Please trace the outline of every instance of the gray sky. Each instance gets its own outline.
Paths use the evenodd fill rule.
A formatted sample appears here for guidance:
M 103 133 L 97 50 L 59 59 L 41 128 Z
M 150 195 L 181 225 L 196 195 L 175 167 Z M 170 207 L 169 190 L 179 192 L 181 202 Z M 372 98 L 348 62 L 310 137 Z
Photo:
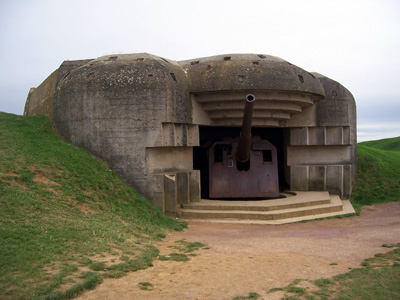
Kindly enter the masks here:
M 0 111 L 22 114 L 29 88 L 37 86 L 65 60 L 93 58 L 109 54 L 146 52 L 171 59 L 180 60 L 229 53 L 260 53 L 278 56 L 310 72 L 316 71 L 339 82 L 351 91 L 357 101 L 358 117 L 358 141 L 400 136 L 400 23 L 400 0 L 394 0 L 228 0 L 150 0 L 114 1 L 89 0 L 0 0 Z

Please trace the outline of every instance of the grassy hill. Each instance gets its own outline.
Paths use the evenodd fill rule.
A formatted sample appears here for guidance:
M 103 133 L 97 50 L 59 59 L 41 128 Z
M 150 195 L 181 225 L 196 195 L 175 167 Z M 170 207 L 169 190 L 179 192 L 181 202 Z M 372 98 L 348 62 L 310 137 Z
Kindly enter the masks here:
M 400 137 L 395 138 L 364 142 L 358 144 L 358 166 L 356 180 L 353 190 L 352 197 L 353 203 L 360 205 L 374 204 L 378 203 L 396 201 L 400 201 Z
M 361 143 L 359 145 L 368 147 L 373 148 L 390 151 L 400 152 L 400 137 L 396 137 L 398 138 L 389 138 L 373 141 L 369 141 Z
M 159 252 L 151 243 L 162 238 L 168 231 L 181 229 L 186 225 L 165 216 L 145 199 L 125 184 L 106 164 L 84 151 L 62 141 L 53 131 L 51 123 L 44 117 L 26 117 L 0 113 L 0 291 L 1 299 L 57 299 L 70 298 L 88 288 L 93 288 L 105 277 L 119 277 L 128 272 L 148 267 Z

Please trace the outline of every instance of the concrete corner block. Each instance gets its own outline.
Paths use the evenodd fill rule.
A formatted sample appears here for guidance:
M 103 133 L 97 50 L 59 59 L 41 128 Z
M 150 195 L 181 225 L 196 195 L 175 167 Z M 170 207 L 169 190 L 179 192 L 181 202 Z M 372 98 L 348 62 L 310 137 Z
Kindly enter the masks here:
M 153 147 L 155 148 L 147 147 L 146 150 L 146 156 L 147 170 L 148 174 L 166 173 L 172 172 L 178 170 L 190 170 L 193 165 L 193 151 L 192 147 Z
M 308 145 L 308 131 L 307 127 L 303 127 L 301 128 L 291 128 L 290 131 L 290 145 Z
M 327 190 L 326 189 L 326 167 L 324 166 L 310 166 L 309 169 L 309 186 L 310 190 L 321 191 Z
M 290 188 L 291 190 L 304 191 L 308 191 L 309 189 L 309 166 L 308 166 L 295 165 L 290 167 Z
M 331 166 L 326 166 L 326 187 L 327 189 L 330 193 L 338 195 L 342 197 L 343 187 L 343 165 L 329 165 Z
M 341 127 L 326 127 L 326 134 L 325 141 L 326 145 L 342 145 L 343 143 L 343 128 Z
M 352 186 L 353 182 L 352 177 L 353 170 L 352 169 L 352 165 L 345 165 L 343 168 L 343 188 L 342 199 L 350 199 L 351 194 L 352 190 Z
M 176 178 L 175 174 L 172 174 L 168 175 L 164 175 L 163 179 L 164 191 L 164 206 L 163 204 L 164 209 L 163 210 L 165 214 L 170 215 L 175 215 L 176 213 L 177 207 L 176 186 Z
M 324 145 L 325 141 L 325 131 L 324 127 L 310 127 L 308 128 L 309 140 L 309 145 Z
M 177 207 L 192 202 L 192 196 L 199 201 L 200 195 L 200 187 L 198 183 L 196 187 L 197 178 L 201 175 L 194 172 L 183 171 L 181 172 L 172 172 L 169 174 L 163 174 L 164 203 L 163 207 L 166 214 L 174 215 L 177 211 Z
M 176 175 L 176 201 L 177 205 L 185 204 L 189 203 L 190 192 L 189 185 L 189 173 L 187 172 L 177 172 Z
M 190 198 L 190 202 L 199 202 L 201 199 L 201 194 L 200 175 L 200 170 L 191 170 L 189 173 L 189 180 Z
M 199 132 L 198 125 L 189 124 L 183 123 L 162 123 L 162 146 L 167 147 L 192 146 L 199 146 Z

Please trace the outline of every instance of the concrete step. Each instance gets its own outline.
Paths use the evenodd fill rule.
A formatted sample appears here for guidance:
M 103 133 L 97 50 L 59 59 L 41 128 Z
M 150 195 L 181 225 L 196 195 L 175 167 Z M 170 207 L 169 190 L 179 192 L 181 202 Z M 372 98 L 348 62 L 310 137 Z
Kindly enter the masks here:
M 216 218 L 221 219 L 225 218 L 234 219 L 246 219 L 269 220 L 273 220 L 289 218 L 299 217 L 307 215 L 318 215 L 316 214 L 335 212 L 343 210 L 343 204 L 340 202 L 335 204 L 329 203 L 330 204 L 317 205 L 306 207 L 295 208 L 278 210 L 268 211 L 260 211 L 238 210 L 204 210 L 186 209 L 182 209 L 180 216 L 184 218 L 193 218 L 214 219 Z
M 334 195 L 330 195 L 326 192 L 297 192 L 295 196 L 288 198 L 258 201 L 225 201 L 203 200 L 199 202 L 186 205 L 182 208 L 178 209 L 178 217 L 185 219 L 192 219 L 217 222 L 232 223 L 250 223 L 273 224 L 282 224 L 346 214 L 355 213 L 349 201 L 342 201 L 339 196 Z
M 182 205 L 182 208 L 186 210 L 217 210 L 230 211 L 234 210 L 247 211 L 270 211 L 304 207 L 328 204 L 332 202 L 328 192 L 297 192 L 295 195 L 286 193 L 284 198 L 265 200 L 252 201 L 246 200 L 241 201 L 213 200 L 201 200 L 201 201 Z

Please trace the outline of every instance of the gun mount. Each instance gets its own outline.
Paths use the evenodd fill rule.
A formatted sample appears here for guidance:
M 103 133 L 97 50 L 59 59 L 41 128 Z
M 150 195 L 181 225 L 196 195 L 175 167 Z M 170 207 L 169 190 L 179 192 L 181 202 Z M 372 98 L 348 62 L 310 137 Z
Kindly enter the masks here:
M 245 101 L 245 106 L 242 125 L 239 139 L 226 139 L 222 141 L 216 142 L 210 147 L 209 154 L 209 198 L 241 199 L 245 198 L 249 199 L 260 198 L 279 197 L 277 153 L 276 147 L 267 140 L 263 140 L 259 137 L 252 137 L 251 132 L 253 111 L 255 102 L 255 96 L 251 94 L 247 94 Z

